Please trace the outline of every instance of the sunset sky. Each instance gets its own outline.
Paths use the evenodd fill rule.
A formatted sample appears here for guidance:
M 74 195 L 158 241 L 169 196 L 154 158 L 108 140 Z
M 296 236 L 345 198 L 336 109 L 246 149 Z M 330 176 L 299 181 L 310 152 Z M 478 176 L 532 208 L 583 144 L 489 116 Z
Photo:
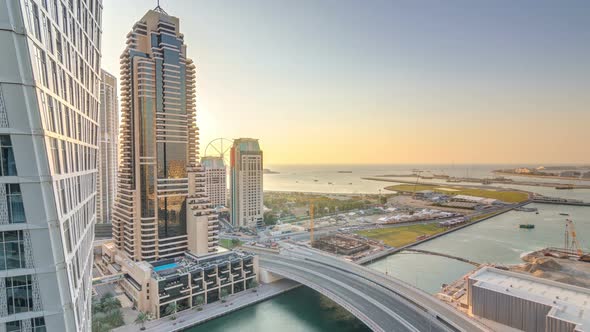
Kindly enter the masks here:
M 201 135 L 201 149 L 215 137 L 259 137 L 266 164 L 408 163 L 590 163 L 590 0 L 561 1 L 513 0 L 484 1 L 344 0 L 232 0 L 161 0 L 161 6 L 171 15 L 179 17 L 190 57 L 197 63 L 197 120 Z M 119 57 L 125 46 L 125 37 L 135 22 L 156 5 L 156 1 L 104 0 L 102 49 L 102 66 L 109 72 L 119 76 Z

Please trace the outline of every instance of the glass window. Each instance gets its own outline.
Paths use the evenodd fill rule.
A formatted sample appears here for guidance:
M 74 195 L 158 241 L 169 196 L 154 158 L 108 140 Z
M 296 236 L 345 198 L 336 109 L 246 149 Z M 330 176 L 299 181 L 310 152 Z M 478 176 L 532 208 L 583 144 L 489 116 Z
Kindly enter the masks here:
M 12 321 L 6 323 L 6 331 L 9 332 L 21 332 L 21 321 Z
M 46 327 L 44 319 L 44 317 L 37 317 L 39 318 L 34 318 L 30 321 L 32 321 L 32 332 L 46 332 Z
M 25 255 L 24 244 L 23 231 L 8 231 L 6 232 L 0 232 L 0 270 L 7 270 L 12 269 L 25 268 Z
M 0 135 L 0 148 L 1 158 L 0 162 L 1 170 L 1 176 L 16 176 L 17 174 L 12 145 L 11 143 L 11 139 L 9 135 Z
M 24 276 L 6 277 L 6 294 L 8 314 L 10 315 L 18 313 L 32 311 L 33 307 L 32 290 L 32 279 L 30 275 L 22 275 Z
M 35 36 L 37 39 L 37 40 L 41 41 L 41 33 L 39 16 L 39 12 L 37 4 L 34 2 L 32 2 L 33 20 Z
M 26 221 L 23 201 L 21 192 L 19 184 L 6 184 L 7 203 L 9 211 L 9 224 L 21 223 L 25 223 Z

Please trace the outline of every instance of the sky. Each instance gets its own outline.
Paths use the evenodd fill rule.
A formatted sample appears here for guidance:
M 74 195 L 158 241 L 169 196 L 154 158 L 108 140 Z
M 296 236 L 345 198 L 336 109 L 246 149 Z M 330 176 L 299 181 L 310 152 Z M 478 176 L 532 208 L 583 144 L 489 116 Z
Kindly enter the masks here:
M 197 65 L 197 124 L 200 129 L 201 151 L 214 138 L 252 137 L 260 139 L 266 164 L 284 164 L 509 163 L 513 164 L 590 163 L 590 1 L 500 0 L 495 1 L 341 0 L 161 0 L 160 5 L 171 15 L 179 17 L 188 53 Z M 103 0 L 102 67 L 118 77 L 120 56 L 125 46 L 125 37 L 135 22 L 156 5 L 156 1 Z

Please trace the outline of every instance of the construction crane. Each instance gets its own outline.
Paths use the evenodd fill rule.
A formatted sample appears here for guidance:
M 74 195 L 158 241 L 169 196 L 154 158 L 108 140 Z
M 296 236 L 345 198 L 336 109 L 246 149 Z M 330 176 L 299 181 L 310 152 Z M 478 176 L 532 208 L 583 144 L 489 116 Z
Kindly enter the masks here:
M 572 220 L 566 218 L 565 244 L 565 248 L 568 250 L 575 251 L 579 257 L 585 256 L 577 238 L 576 231 Z M 570 241 L 571 238 L 571 243 Z
M 415 169 L 414 172 L 416 175 L 416 181 L 414 187 L 413 193 L 412 195 L 412 199 L 415 199 L 415 196 L 417 187 L 420 177 L 420 175 L 423 171 Z

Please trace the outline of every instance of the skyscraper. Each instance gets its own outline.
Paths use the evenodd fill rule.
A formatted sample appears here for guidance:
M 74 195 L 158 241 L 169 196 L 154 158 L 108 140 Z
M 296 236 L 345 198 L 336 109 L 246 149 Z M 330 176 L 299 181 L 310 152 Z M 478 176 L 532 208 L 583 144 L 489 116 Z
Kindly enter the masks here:
M 211 157 L 207 156 L 202 158 L 202 164 L 205 170 L 206 188 L 207 195 L 210 199 L 212 204 L 214 207 L 225 206 L 227 205 L 227 191 L 226 168 L 225 163 L 222 157 Z
M 111 219 L 114 200 L 116 193 L 117 168 L 118 154 L 118 107 L 116 86 L 117 82 L 116 78 L 108 72 L 101 70 L 100 101 L 99 123 L 100 125 L 98 143 L 99 143 L 98 166 L 97 189 L 97 223 L 110 223 Z
M 121 149 L 117 197 L 113 214 L 113 238 L 118 248 L 135 261 L 150 261 L 177 256 L 190 249 L 193 253 L 202 254 L 215 251 L 217 247 L 217 218 L 205 193 L 205 181 L 203 169 L 198 160 L 198 141 L 195 104 L 195 66 L 192 60 L 187 58 L 183 35 L 179 31 L 179 19 L 168 14 L 159 7 L 147 12 L 133 27 L 127 38 L 127 46 L 121 57 Z
M 0 331 L 90 331 L 91 296 L 92 244 L 94 236 L 95 211 L 100 70 L 100 43 L 102 2 L 98 0 L 79 1 L 1 0 L 0 5 L 0 146 L 1 151 L 0 184 Z
M 236 227 L 249 227 L 251 228 L 263 225 L 263 155 L 257 139 L 245 138 L 235 139 L 231 151 L 231 169 L 230 180 L 231 202 L 230 204 L 232 225 Z

